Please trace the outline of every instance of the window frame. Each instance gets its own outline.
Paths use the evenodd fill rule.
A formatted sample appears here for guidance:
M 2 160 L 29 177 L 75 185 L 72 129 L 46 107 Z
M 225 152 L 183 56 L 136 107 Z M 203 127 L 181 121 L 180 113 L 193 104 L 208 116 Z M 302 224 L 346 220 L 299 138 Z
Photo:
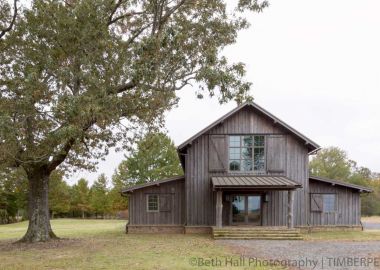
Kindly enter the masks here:
M 233 173 L 244 173 L 253 174 L 251 173 L 260 174 L 265 174 L 266 172 L 266 136 L 263 134 L 228 134 L 228 146 L 227 144 L 228 151 L 227 160 L 228 168 L 228 172 Z M 264 165 L 262 170 L 255 170 L 255 149 L 263 149 L 263 161 Z M 242 158 L 242 149 L 246 148 L 251 149 L 252 155 L 252 159 L 246 159 Z M 243 170 L 242 165 L 244 160 L 251 160 L 252 170 Z M 231 149 L 239 149 L 239 159 L 230 159 Z M 239 146 L 231 146 L 231 137 L 239 137 L 240 141 L 239 142 Z M 239 161 L 239 170 L 231 170 L 230 163 L 233 161 Z M 255 137 L 263 137 L 263 146 L 255 146 Z M 252 137 L 252 145 L 248 146 L 244 146 L 244 137 Z
M 159 200 L 160 202 L 159 196 L 160 198 L 159 194 L 146 194 L 146 211 L 149 213 L 153 213 L 158 212 L 160 211 L 160 207 Z M 150 210 L 149 207 L 149 197 L 151 196 L 156 196 L 157 198 L 157 209 L 155 210 Z

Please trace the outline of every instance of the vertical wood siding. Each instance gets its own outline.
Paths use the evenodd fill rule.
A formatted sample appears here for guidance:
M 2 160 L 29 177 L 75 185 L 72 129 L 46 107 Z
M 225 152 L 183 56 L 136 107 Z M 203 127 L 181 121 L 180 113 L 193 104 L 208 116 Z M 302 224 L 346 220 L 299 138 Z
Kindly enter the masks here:
M 170 181 L 172 182 L 163 183 L 158 186 L 151 186 L 133 191 L 129 197 L 130 210 L 129 213 L 129 224 L 134 225 L 155 225 L 162 224 L 181 225 L 185 224 L 185 201 L 184 180 Z M 171 201 L 171 208 L 169 212 L 168 209 L 161 209 L 165 211 L 153 212 L 147 212 L 147 194 L 161 194 Z
M 354 189 L 338 186 L 333 186 L 329 184 L 316 181 L 310 181 L 310 194 L 314 193 L 332 193 L 336 194 L 336 212 L 331 213 L 315 212 L 310 212 L 310 225 L 318 226 L 319 225 L 360 225 L 360 218 L 361 214 L 360 205 L 360 193 L 353 190 Z M 309 196 L 309 206 L 310 204 L 310 195 Z
M 209 147 L 209 136 L 213 135 L 230 134 L 264 134 L 268 135 L 281 134 L 286 138 L 286 146 L 285 175 L 289 178 L 303 185 L 303 189 L 299 189 L 295 192 L 294 205 L 294 226 L 307 225 L 308 211 L 307 199 L 308 189 L 308 151 L 306 145 L 291 135 L 285 133 L 283 129 L 274 122 L 252 108 L 246 107 L 241 110 L 212 129 L 208 133 L 197 138 L 187 149 L 187 154 L 185 158 L 186 166 L 186 220 L 188 225 L 215 225 L 215 205 L 216 201 L 215 194 L 212 190 L 210 176 L 225 175 L 229 172 L 210 172 L 208 159 Z M 269 201 L 263 204 L 263 209 L 262 224 L 268 226 L 280 225 L 285 226 L 287 223 L 287 191 L 271 191 L 269 194 Z M 223 218 L 224 222 L 229 221 L 229 204 L 224 200 L 223 211 Z

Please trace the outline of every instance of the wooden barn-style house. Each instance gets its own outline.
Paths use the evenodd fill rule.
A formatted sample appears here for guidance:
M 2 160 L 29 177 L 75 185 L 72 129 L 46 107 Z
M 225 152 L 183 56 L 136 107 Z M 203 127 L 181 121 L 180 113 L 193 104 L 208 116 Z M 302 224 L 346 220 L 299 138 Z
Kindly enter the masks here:
M 299 230 L 322 228 L 343 228 L 356 229 L 361 228 L 360 193 L 372 192 L 369 188 L 309 175 L 309 155 L 315 154 L 319 150 L 320 146 L 255 103 L 248 102 L 240 105 L 187 140 L 178 147 L 178 153 L 185 175 L 127 188 L 121 194 L 129 197 L 129 220 L 127 226 L 127 233 L 154 232 L 213 233 L 215 238 L 268 238 L 272 239 L 299 238 Z

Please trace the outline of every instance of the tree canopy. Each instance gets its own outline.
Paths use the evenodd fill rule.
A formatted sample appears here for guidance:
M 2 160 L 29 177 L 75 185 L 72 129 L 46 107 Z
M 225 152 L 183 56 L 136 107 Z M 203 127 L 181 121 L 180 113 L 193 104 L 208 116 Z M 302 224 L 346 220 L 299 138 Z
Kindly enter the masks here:
M 49 222 L 47 190 L 50 174 L 58 167 L 63 170 L 79 168 L 93 169 L 97 160 L 107 155 L 110 147 L 121 146 L 128 148 L 142 131 L 162 126 L 164 113 L 178 103 L 177 92 L 187 86 L 194 86 L 194 91 L 199 98 L 206 94 L 217 97 L 221 103 L 233 100 L 239 103 L 249 98 L 250 83 L 244 80 L 245 68 L 244 63 L 230 63 L 223 54 L 223 48 L 235 43 L 239 31 L 248 27 L 247 11 L 259 12 L 269 4 L 265 1 L 253 0 L 241 0 L 228 4 L 222 0 L 129 1 L 121 0 L 34 0 L 18 12 L 2 0 L 1 5 L 6 8 L 0 11 L 0 78 L 0 163 L 15 167 L 22 167 L 26 173 L 29 185 L 29 228 L 22 241 L 46 241 L 55 237 Z
M 126 160 L 121 163 L 115 175 L 115 177 L 121 178 L 125 186 L 150 182 L 173 176 L 182 175 L 183 171 L 179 161 L 177 151 L 173 141 L 164 133 L 159 132 L 157 133 L 149 133 L 137 143 L 136 149 L 128 156 Z
M 4 0 L 0 0 L 0 39 L 4 36 L 5 36 L 6 33 L 11 31 L 16 21 L 18 11 L 17 0 L 13 0 L 13 11 L 11 10 L 12 8 L 8 1 Z
M 340 149 L 337 147 L 329 147 L 331 148 L 326 148 L 319 151 L 317 155 L 311 161 L 309 166 L 311 174 L 331 179 L 344 180 L 348 180 L 351 174 L 351 169 L 354 161 L 349 160 L 345 151 Z
M 94 183 L 90 191 L 91 197 L 90 205 L 93 210 L 97 215 L 99 214 L 103 216 L 104 218 L 104 214 L 108 212 L 110 207 L 110 204 L 107 197 L 108 191 L 109 191 L 108 186 L 108 181 L 105 175 L 103 174 L 102 173 Z

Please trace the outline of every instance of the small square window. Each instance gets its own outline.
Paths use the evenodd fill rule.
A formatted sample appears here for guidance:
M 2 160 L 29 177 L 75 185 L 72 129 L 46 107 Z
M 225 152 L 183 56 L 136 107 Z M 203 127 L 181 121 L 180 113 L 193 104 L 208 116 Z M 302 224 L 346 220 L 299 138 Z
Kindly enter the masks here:
M 156 194 L 148 194 L 147 197 L 147 212 L 158 212 L 159 210 L 159 196 Z

